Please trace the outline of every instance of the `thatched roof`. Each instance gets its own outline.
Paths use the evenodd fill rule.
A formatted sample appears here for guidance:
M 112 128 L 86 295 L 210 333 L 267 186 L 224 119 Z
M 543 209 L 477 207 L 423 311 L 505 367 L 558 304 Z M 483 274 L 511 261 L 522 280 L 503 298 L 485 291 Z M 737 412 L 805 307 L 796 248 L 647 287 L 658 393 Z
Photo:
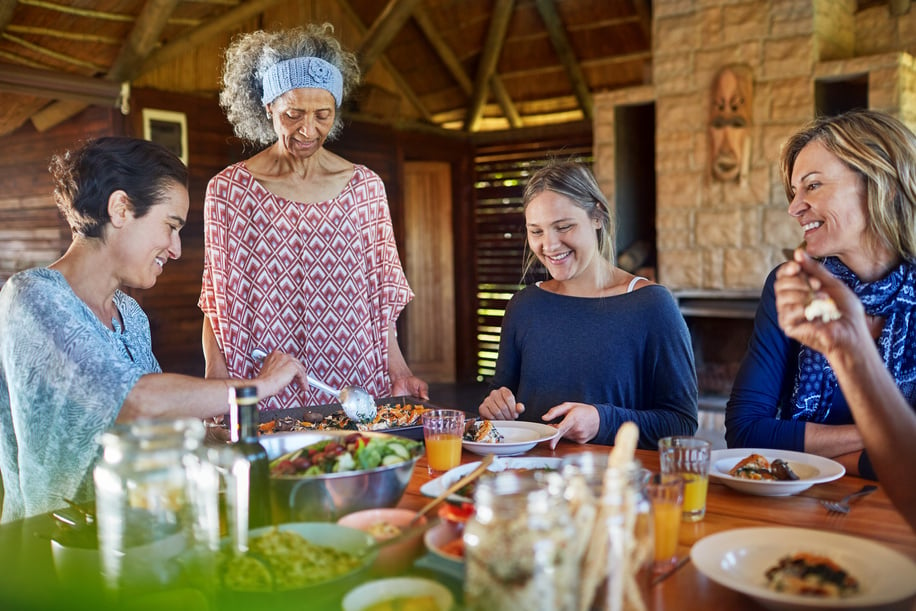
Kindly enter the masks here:
M 260 28 L 290 27 L 308 20 L 332 22 L 344 45 L 358 52 L 367 79 L 357 110 L 383 118 L 469 132 L 591 120 L 593 93 L 652 83 L 652 0 L 245 0 L 0 0 L 0 137 L 30 120 L 40 132 L 66 119 L 88 103 L 113 105 L 124 83 L 164 90 L 215 95 L 218 88 L 221 52 L 234 33 Z M 909 0 L 888 0 L 892 11 L 897 4 L 909 9 Z M 883 0 L 859 0 L 860 8 Z

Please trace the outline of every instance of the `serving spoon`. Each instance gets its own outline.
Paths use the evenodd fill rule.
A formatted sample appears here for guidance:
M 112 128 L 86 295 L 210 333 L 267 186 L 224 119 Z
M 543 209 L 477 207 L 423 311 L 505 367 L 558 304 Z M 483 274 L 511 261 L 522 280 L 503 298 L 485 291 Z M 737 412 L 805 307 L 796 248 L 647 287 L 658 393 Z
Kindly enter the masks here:
M 345 386 L 339 390 L 307 374 L 307 379 L 309 384 L 335 397 L 338 401 L 347 417 L 361 423 L 372 421 L 377 415 L 377 407 L 373 398 L 365 389 L 357 386 Z M 259 348 L 251 350 L 251 358 L 256 362 L 261 363 L 267 356 L 267 352 Z

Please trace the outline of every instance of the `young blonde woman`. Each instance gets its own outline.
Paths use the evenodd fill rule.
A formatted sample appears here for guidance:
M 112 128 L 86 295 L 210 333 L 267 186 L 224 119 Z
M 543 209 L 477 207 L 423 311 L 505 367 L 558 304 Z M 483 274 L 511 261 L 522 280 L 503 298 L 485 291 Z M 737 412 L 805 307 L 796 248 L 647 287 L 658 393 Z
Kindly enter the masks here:
M 489 419 L 517 419 L 554 424 L 560 432 L 553 445 L 563 436 L 575 442 L 612 444 L 617 430 L 623 422 L 634 421 L 640 429 L 640 447 L 654 449 L 660 436 L 694 434 L 697 428 L 697 384 L 690 335 L 673 297 L 666 288 L 622 270 L 614 264 L 614 225 L 609 205 L 588 168 L 573 162 L 555 162 L 533 174 L 523 195 L 529 253 L 527 269 L 539 260 L 551 277 L 521 290 L 509 303 L 503 323 L 497 365 L 490 392 L 479 407 L 480 415 Z

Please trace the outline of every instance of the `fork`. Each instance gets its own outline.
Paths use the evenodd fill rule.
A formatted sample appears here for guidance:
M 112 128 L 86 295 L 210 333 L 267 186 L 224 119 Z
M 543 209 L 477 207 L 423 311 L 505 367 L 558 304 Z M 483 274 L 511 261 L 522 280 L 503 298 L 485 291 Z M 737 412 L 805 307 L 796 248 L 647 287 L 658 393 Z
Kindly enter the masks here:
M 823 500 L 821 502 L 824 507 L 828 509 L 828 511 L 846 514 L 850 512 L 850 501 L 856 498 L 865 496 L 873 492 L 877 489 L 877 486 L 871 485 L 866 485 L 856 492 L 849 494 L 838 502 Z

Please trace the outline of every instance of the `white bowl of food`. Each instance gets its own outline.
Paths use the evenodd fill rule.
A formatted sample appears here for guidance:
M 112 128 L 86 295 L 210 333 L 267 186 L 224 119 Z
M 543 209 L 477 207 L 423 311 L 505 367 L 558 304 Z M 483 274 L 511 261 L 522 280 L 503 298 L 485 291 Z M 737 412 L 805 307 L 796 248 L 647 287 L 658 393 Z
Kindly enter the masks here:
M 381 579 L 368 582 L 350 591 L 344 598 L 342 602 L 343 611 L 391 611 L 397 609 L 420 609 L 432 611 L 449 611 L 453 607 L 454 597 L 449 589 L 438 583 L 425 578 L 411 577 Z

